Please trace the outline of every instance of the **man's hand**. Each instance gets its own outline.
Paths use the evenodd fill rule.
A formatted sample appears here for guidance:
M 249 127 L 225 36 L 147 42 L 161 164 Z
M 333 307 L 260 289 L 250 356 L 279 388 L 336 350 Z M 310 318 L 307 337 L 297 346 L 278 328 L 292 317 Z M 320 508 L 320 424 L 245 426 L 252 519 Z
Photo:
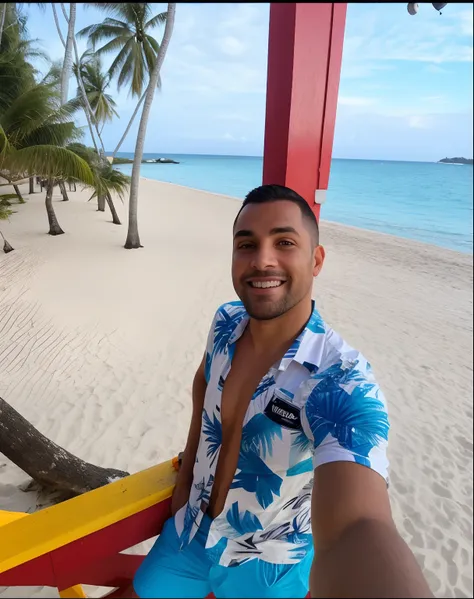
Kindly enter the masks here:
M 335 462 L 320 466 L 315 471 L 312 501 L 312 523 L 315 553 L 310 579 L 310 597 L 343 598 L 349 597 L 380 598 L 385 597 L 408 598 L 415 597 L 424 598 L 433 597 L 413 554 L 398 533 L 392 518 L 386 482 L 380 475 L 371 469 L 353 462 Z

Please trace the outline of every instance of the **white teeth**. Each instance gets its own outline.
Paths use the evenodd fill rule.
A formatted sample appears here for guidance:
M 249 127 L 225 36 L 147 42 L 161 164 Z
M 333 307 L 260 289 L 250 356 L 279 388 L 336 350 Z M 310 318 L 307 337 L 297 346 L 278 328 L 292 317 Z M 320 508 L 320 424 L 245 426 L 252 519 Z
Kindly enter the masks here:
M 267 281 L 263 282 L 259 281 L 255 281 L 251 282 L 252 287 L 260 288 L 264 288 L 277 287 L 281 285 L 283 281 Z

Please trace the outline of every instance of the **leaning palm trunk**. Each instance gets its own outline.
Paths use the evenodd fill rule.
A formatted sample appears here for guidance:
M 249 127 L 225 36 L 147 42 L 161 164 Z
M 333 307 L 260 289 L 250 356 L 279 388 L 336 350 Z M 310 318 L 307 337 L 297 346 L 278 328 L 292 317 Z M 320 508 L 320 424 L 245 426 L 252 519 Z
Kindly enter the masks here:
M 6 239 L 1 231 L 0 230 L 0 234 L 4 242 L 4 244 L 3 249 L 4 253 L 8 253 L 14 250 L 14 249 L 9 243 Z
M 110 192 L 107 192 L 105 197 L 113 218 L 113 224 L 116 224 L 121 225 L 121 222 L 118 215 L 113 202 L 112 199 Z
M 63 198 L 63 201 L 69 201 L 69 199 L 65 185 L 64 181 L 60 181 L 58 184 Z
M 18 185 L 14 184 L 13 185 L 14 190 L 17 195 L 20 202 L 21 203 L 25 203 L 25 201 L 19 189 Z
M 117 479 L 125 477 L 129 473 L 119 470 L 99 467 L 83 461 L 56 444 L 45 436 L 4 400 L 0 396 L 0 452 L 4 455 L 41 485 L 47 489 L 61 490 L 74 495 L 90 491 L 107 484 Z
M 154 95 L 156 89 L 161 67 L 163 63 L 171 37 L 173 29 L 176 7 L 176 3 L 168 3 L 167 17 L 165 29 L 162 42 L 150 78 L 145 99 L 138 132 L 133 165 L 130 189 L 128 233 L 124 248 L 129 249 L 141 247 L 138 229 L 137 209 L 138 207 L 138 192 L 141 162 L 143 157 L 144 145 L 148 120 Z
M 52 202 L 53 186 L 53 180 L 50 178 L 47 183 L 47 189 L 45 203 L 48 219 L 50 229 L 49 234 L 53 236 L 64 234 L 64 232 L 61 228 L 58 222 L 53 206 Z
M 105 211 L 105 196 L 101 194 L 98 194 L 98 209 L 96 210 L 103 212 Z
M 145 98 L 146 94 L 146 90 L 145 90 L 137 104 L 137 105 L 125 130 L 123 135 L 114 151 L 113 150 L 112 158 L 116 158 L 115 157 L 127 135 L 142 103 Z
M 61 77 L 61 104 L 67 103 L 69 84 L 72 68 L 72 55 L 74 39 L 74 32 L 76 16 L 76 3 L 70 3 L 70 12 L 68 22 L 68 29 L 66 41 L 64 59 Z
M 66 43 L 64 39 L 61 31 L 57 14 L 56 8 L 54 3 L 51 3 L 54 18 L 57 30 L 61 41 L 64 48 L 66 48 Z

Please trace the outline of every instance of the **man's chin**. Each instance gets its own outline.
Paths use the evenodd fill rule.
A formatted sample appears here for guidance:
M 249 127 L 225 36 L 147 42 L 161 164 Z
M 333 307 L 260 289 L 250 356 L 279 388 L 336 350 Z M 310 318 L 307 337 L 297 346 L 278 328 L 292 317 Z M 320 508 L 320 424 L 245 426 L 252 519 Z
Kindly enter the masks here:
M 271 320 L 279 317 L 287 311 L 285 306 L 282 302 L 260 301 L 257 302 L 253 301 L 247 301 L 243 299 L 242 301 L 249 316 L 255 320 Z

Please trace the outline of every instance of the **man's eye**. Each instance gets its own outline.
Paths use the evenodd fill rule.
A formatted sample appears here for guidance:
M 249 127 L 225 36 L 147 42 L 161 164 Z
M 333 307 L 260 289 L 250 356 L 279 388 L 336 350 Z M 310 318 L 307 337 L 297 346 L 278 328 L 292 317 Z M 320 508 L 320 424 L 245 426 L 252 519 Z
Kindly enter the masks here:
M 238 249 L 249 249 L 253 247 L 253 244 L 249 242 L 247 242 L 239 244 Z
M 288 240 L 281 240 L 277 243 L 279 243 L 279 245 L 289 246 L 293 246 L 294 244 L 294 243 Z

